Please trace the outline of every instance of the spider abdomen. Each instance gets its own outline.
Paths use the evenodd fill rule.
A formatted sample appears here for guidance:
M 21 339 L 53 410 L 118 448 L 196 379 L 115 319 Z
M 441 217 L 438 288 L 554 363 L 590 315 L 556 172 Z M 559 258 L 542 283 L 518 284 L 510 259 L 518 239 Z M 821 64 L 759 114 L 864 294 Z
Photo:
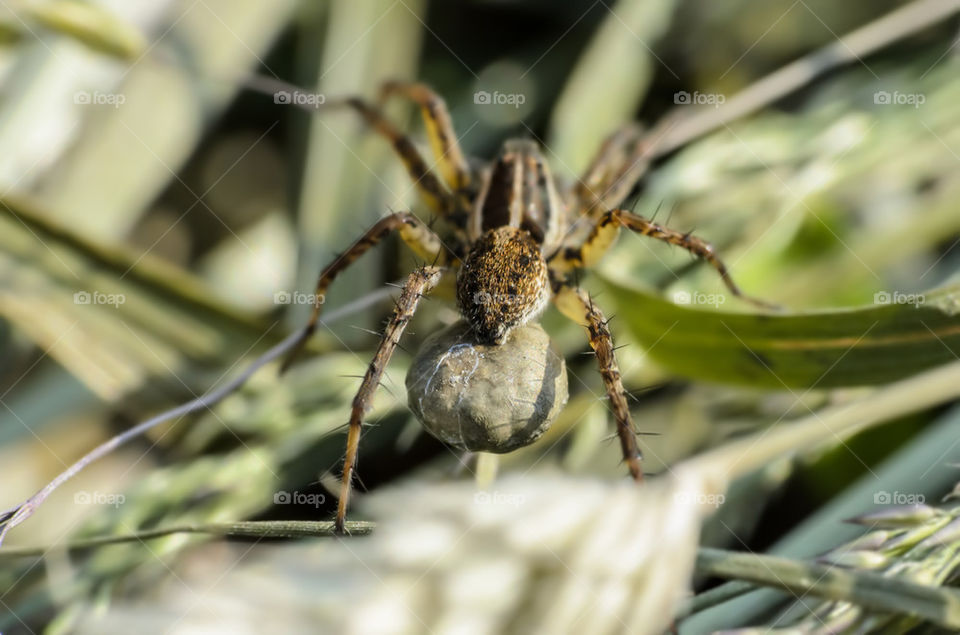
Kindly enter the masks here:
M 501 344 L 512 329 L 534 320 L 544 309 L 549 299 L 548 269 L 537 244 L 528 232 L 514 227 L 505 226 L 489 230 L 473 244 L 459 272 L 457 282 L 457 299 L 460 312 L 473 327 L 480 341 Z

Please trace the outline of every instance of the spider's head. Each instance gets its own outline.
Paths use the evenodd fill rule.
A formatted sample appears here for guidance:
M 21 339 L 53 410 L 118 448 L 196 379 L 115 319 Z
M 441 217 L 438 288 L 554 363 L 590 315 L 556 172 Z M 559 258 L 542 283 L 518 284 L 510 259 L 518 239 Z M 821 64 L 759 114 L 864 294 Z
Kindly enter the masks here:
M 472 325 L 481 341 L 498 344 L 502 344 L 512 329 L 535 319 L 544 309 L 549 299 L 550 290 L 547 265 L 536 242 L 527 231 L 507 226 L 486 231 L 471 247 L 458 274 L 457 285 L 457 301 L 461 313 Z

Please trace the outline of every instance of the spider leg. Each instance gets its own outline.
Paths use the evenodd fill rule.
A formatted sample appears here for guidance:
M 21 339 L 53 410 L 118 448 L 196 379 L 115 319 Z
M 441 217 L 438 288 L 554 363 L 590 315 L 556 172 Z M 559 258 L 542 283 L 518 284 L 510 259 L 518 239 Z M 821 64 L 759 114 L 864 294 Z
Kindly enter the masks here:
M 716 253 L 712 245 L 696 236 L 671 229 L 623 209 L 613 209 L 602 215 L 596 222 L 591 232 L 581 245 L 562 249 L 555 253 L 548 263 L 554 272 L 564 274 L 577 268 L 588 268 L 596 264 L 612 245 L 619 233 L 621 227 L 684 249 L 707 262 L 717 271 L 728 290 L 734 295 L 757 306 L 768 309 L 775 309 L 779 307 L 771 303 L 745 295 L 733 280 L 726 266 Z
M 388 81 L 383 84 L 380 90 L 380 104 L 384 103 L 390 96 L 397 95 L 410 100 L 419 105 L 429 141 L 442 177 L 453 192 L 459 194 L 467 191 L 471 184 L 471 172 L 457 139 L 450 115 L 444 100 L 425 84 L 399 81 Z
M 341 487 L 335 524 L 337 533 L 343 533 L 352 480 L 356 466 L 361 429 L 362 420 L 370 406 L 376 388 L 406 326 L 413 316 L 421 298 L 435 287 L 441 279 L 444 269 L 436 266 L 425 266 L 416 270 L 408 277 L 373 359 L 365 372 L 361 385 L 353 401 L 350 417 Z
M 315 289 L 315 302 L 307 325 L 301 338 L 293 347 L 281 366 L 280 373 L 288 369 L 306 342 L 316 329 L 322 309 L 324 296 L 328 288 L 337 276 L 365 253 L 394 231 L 398 231 L 403 241 L 412 248 L 417 255 L 425 261 L 446 265 L 449 261 L 449 255 L 438 236 L 410 212 L 397 212 L 382 218 L 369 229 L 343 253 L 337 257 L 322 270 Z
M 571 320 L 585 327 L 589 334 L 589 343 L 595 353 L 600 371 L 615 418 L 617 431 L 624 459 L 634 480 L 642 482 L 641 454 L 638 446 L 637 439 L 615 355 L 612 337 L 608 328 L 608 322 L 601 311 L 585 291 L 564 283 L 555 283 L 554 301 L 559 310 Z
M 346 97 L 334 99 L 327 99 L 319 108 L 348 108 L 357 112 L 373 131 L 386 139 L 405 166 L 410 178 L 429 207 L 441 215 L 453 214 L 458 208 L 457 199 L 446 190 L 442 183 L 432 171 L 409 137 L 400 132 L 385 116 L 379 108 L 358 97 Z
M 582 176 L 573 186 L 572 191 L 580 215 L 595 216 L 605 211 L 620 205 L 636 184 L 649 168 L 651 144 L 636 124 L 629 124 L 616 130 L 608 136 Z

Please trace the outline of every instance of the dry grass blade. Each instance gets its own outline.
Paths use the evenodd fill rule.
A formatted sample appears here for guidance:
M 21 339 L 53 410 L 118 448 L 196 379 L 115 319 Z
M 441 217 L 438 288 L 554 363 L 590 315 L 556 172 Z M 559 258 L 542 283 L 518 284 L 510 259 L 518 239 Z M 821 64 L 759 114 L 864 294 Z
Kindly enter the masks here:
M 713 549 L 700 549 L 697 561 L 697 572 L 707 575 L 735 578 L 789 591 L 797 597 L 810 595 L 844 603 L 850 611 L 860 612 L 859 607 L 879 613 L 893 612 L 929 621 L 946 628 L 960 629 L 960 591 L 929 586 L 869 572 L 855 572 L 829 566 L 764 555 L 729 552 Z M 809 619 L 804 622 L 807 629 L 814 629 L 824 626 L 820 619 Z M 840 621 L 836 615 L 832 619 Z
M 688 593 L 701 517 L 706 508 L 698 502 L 710 494 L 694 473 L 687 472 L 649 487 L 559 477 L 531 476 L 499 480 L 492 491 L 476 491 L 470 483 L 426 484 L 410 483 L 384 490 L 365 500 L 364 509 L 377 520 L 377 529 L 369 538 L 258 549 L 258 556 L 221 571 L 207 570 L 211 582 L 210 602 L 219 606 L 231 594 L 241 597 L 270 597 L 270 603 L 246 602 L 239 615 L 249 624 L 280 623 L 293 628 L 305 626 L 329 632 L 443 632 L 457 624 L 469 624 L 480 632 L 522 632 L 579 633 L 586 627 L 593 633 L 661 633 L 671 622 L 671 609 Z M 80 628 L 80 632 L 112 632 L 125 612 L 122 605 L 103 618 L 90 614 Z M 255 577 L 263 567 L 286 567 L 299 561 L 289 585 Z M 162 591 L 153 599 L 161 610 L 174 610 L 187 598 Z M 329 590 L 320 596 L 311 591 L 318 583 Z M 301 576 L 313 582 L 302 587 L 293 581 Z M 346 603 L 354 607 L 353 611 L 336 610 Z M 202 624 L 188 617 L 185 627 Z

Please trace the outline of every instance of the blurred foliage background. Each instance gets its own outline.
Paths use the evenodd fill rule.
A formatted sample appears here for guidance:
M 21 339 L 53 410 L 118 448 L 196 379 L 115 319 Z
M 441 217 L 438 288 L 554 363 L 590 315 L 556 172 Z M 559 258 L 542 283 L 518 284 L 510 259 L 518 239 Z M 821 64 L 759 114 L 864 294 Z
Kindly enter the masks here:
M 955 2 L 690 0 L 596 2 L 391 0 L 257 3 L 247 0 L 25 1 L 3 5 L 0 61 L 0 509 L 23 501 L 90 448 L 138 421 L 202 393 L 240 370 L 305 319 L 308 306 L 277 303 L 277 293 L 311 291 L 319 268 L 388 210 L 423 210 L 391 149 L 348 112 L 308 113 L 246 87 L 252 75 L 279 78 L 323 95 L 374 95 L 383 79 L 422 79 L 445 97 L 466 154 L 488 161 L 511 136 L 538 139 L 560 179 L 575 180 L 607 134 L 632 119 L 647 126 L 717 115 L 769 73 L 821 49 L 852 61 L 807 78 L 782 97 L 772 88 L 762 108 L 662 155 L 630 201 L 638 212 L 712 241 L 745 291 L 786 307 L 772 318 L 728 297 L 714 271 L 655 241 L 627 234 L 584 284 L 611 315 L 620 363 L 655 484 L 640 494 L 622 485 L 623 468 L 600 378 L 581 329 L 550 309 L 542 321 L 568 359 L 571 403 L 544 439 L 501 460 L 507 481 L 489 486 L 509 504 L 479 506 L 459 456 L 423 433 L 405 405 L 403 376 L 420 339 L 458 317 L 446 299 L 426 303 L 386 375 L 361 446 L 360 479 L 371 495 L 353 514 L 381 524 L 371 537 L 278 545 L 263 537 L 224 540 L 182 533 L 66 555 L 70 540 L 193 523 L 330 518 L 350 402 L 391 308 L 390 289 L 416 262 L 395 240 L 365 257 L 333 286 L 310 358 L 280 379 L 271 365 L 212 410 L 164 425 L 85 470 L 8 538 L 4 548 L 45 547 L 45 557 L 0 559 L 0 631 L 7 632 L 251 631 L 402 632 L 597 631 L 660 632 L 678 615 L 680 633 L 750 626 L 888 632 L 957 627 L 960 601 L 948 592 L 920 612 L 900 587 L 883 587 L 890 602 L 858 604 L 817 580 L 811 593 L 789 585 L 789 570 L 767 581 L 710 564 L 699 545 L 803 559 L 928 586 L 950 585 L 958 563 L 955 509 L 939 502 L 957 483 L 960 325 L 954 293 L 960 267 L 960 83 Z M 864 41 L 838 38 L 892 11 L 904 11 L 872 34 L 889 41 L 870 54 L 852 54 Z M 386 111 L 425 148 L 420 120 L 409 104 L 391 102 Z M 477 91 L 524 96 L 520 105 L 476 104 Z M 747 580 L 779 591 L 717 585 L 720 577 Z M 279 493 L 302 493 L 310 503 L 285 504 Z M 684 104 L 681 91 L 712 103 Z M 857 526 L 841 521 L 875 511 Z

